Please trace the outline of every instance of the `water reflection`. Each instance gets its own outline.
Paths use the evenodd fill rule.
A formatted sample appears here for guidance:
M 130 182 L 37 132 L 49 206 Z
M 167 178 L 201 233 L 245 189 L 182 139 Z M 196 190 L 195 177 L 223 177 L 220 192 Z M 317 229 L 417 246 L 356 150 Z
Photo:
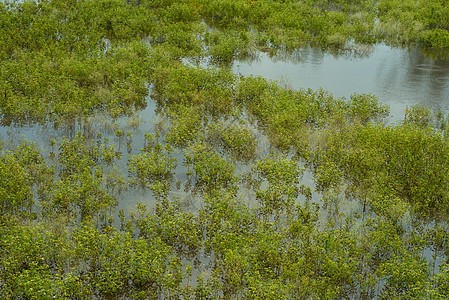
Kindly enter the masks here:
M 233 67 L 234 71 L 243 75 L 260 75 L 275 80 L 286 81 L 293 88 L 310 88 L 314 89 L 323 88 L 335 96 L 348 98 L 353 93 L 373 93 L 384 103 L 389 105 L 391 110 L 391 121 L 397 121 L 403 119 L 406 106 L 417 104 L 431 108 L 435 112 L 440 110 L 445 113 L 449 113 L 449 61 L 438 59 L 433 60 L 425 58 L 419 50 L 394 48 L 381 44 L 358 54 L 334 55 L 315 49 L 309 49 L 298 51 L 290 55 L 284 53 L 271 57 L 267 54 L 261 53 L 258 60 L 250 62 L 242 61 L 236 62 Z
M 246 75 L 254 74 L 277 80 L 283 80 L 285 84 L 293 88 L 308 88 L 317 89 L 322 87 L 338 97 L 348 97 L 354 93 L 372 93 L 378 96 L 380 100 L 391 107 L 391 121 L 402 120 L 407 105 L 419 104 L 430 107 L 435 111 L 449 112 L 449 61 L 439 60 L 428 60 L 417 50 L 406 50 L 379 45 L 362 52 L 339 55 L 328 54 L 316 49 L 308 49 L 287 53 L 268 54 L 261 53 L 258 60 L 235 62 L 233 71 Z M 136 156 L 144 145 L 144 133 L 155 133 L 157 126 L 161 124 L 162 118 L 157 112 L 158 108 L 156 102 L 148 95 L 146 109 L 136 112 L 131 118 L 125 117 L 112 120 L 106 115 L 99 114 L 84 122 L 75 118 L 65 124 L 25 125 L 0 126 L 0 138 L 5 149 L 13 149 L 22 136 L 38 144 L 44 156 L 48 156 L 50 140 L 55 139 L 57 143 L 64 136 L 72 139 L 78 130 L 86 136 L 94 138 L 99 132 L 110 140 L 123 155 L 117 164 L 120 170 L 127 176 L 127 156 L 125 151 L 126 143 L 116 138 L 115 133 L 117 129 L 132 133 L 132 147 L 128 153 Z M 118 208 L 129 209 L 140 201 L 151 206 L 155 203 L 155 198 L 147 191 L 130 190 L 120 196 Z M 176 194 L 182 191 L 187 180 L 186 169 L 182 164 L 183 153 L 176 153 L 179 164 L 175 172 L 175 178 L 171 196 L 188 197 L 186 193 Z M 259 156 L 265 157 L 272 150 L 265 136 L 254 127 L 250 129 L 257 134 Z M 255 205 L 253 195 L 242 189 L 240 197 L 251 207 Z M 303 177 L 303 183 L 315 190 L 312 174 L 308 173 Z M 322 195 L 313 193 L 313 201 L 319 203 Z M 247 166 L 242 165 L 238 172 L 245 173 Z M 175 188 L 175 182 L 181 182 L 182 188 Z M 163 127 L 159 132 L 164 133 Z

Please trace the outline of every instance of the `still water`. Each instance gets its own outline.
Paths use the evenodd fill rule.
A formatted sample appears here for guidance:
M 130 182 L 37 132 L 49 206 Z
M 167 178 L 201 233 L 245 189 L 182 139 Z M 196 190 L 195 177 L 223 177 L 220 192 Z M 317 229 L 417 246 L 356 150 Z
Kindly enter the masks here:
M 335 96 L 349 98 L 352 93 L 370 93 L 376 95 L 381 102 L 390 106 L 390 123 L 403 119 L 406 106 L 418 104 L 429 108 L 434 112 L 449 113 L 449 61 L 437 59 L 436 60 L 426 59 L 419 50 L 394 48 L 381 44 L 362 53 L 337 56 L 314 49 L 299 50 L 291 55 L 278 55 L 270 58 L 268 54 L 262 53 L 255 61 L 249 62 L 242 61 L 234 63 L 234 71 L 243 75 L 258 75 L 275 80 L 279 80 L 294 89 L 305 88 L 317 89 L 322 88 Z
M 244 75 L 257 75 L 276 80 L 293 89 L 307 88 L 316 89 L 322 88 L 337 97 L 349 98 L 352 93 L 371 93 L 376 95 L 380 101 L 390 106 L 391 113 L 388 121 L 393 122 L 403 119 L 406 106 L 417 104 L 429 107 L 436 112 L 440 110 L 445 113 L 449 113 L 449 61 L 427 59 L 417 50 L 394 49 L 384 45 L 378 45 L 362 53 L 336 56 L 313 49 L 302 50 L 288 55 L 278 54 L 272 57 L 265 53 L 260 53 L 257 59 L 250 61 L 236 61 L 233 67 L 234 72 Z M 6 149 L 18 143 L 22 136 L 29 140 L 38 144 L 42 154 L 47 157 L 51 138 L 59 141 L 63 136 L 73 138 L 77 131 L 81 131 L 86 135 L 94 136 L 100 131 L 104 137 L 108 137 L 118 150 L 124 154 L 118 163 L 123 174 L 127 176 L 127 160 L 126 145 L 115 137 L 115 130 L 120 129 L 133 135 L 132 149 L 127 153 L 136 156 L 143 145 L 145 133 L 153 133 L 162 120 L 156 112 L 155 102 L 148 96 L 146 109 L 135 113 L 138 122 L 131 122 L 127 117 L 112 121 L 106 116 L 98 115 L 91 118 L 87 129 L 75 121 L 72 126 L 55 128 L 51 124 L 43 125 L 24 125 L 18 124 L 8 127 L 0 127 L 0 139 Z M 129 190 L 119 197 L 119 207 L 126 210 L 134 208 L 137 201 L 152 206 L 155 202 L 154 197 L 145 190 Z M 178 166 L 175 171 L 174 182 L 181 182 L 183 186 L 187 180 L 185 167 L 182 163 L 184 158 L 182 152 L 174 153 L 178 160 Z M 171 195 L 186 199 L 192 196 L 179 189 L 173 187 Z M 314 189 L 313 174 L 305 173 L 302 182 Z M 271 150 L 267 148 L 268 141 L 259 144 L 259 153 L 263 156 Z M 255 201 L 253 195 L 242 195 L 248 202 Z M 237 172 L 246 171 L 250 166 L 237 166 Z M 318 193 L 313 193 L 313 200 L 319 202 L 321 197 Z M 264 141 L 265 137 L 258 133 L 258 141 Z M 352 207 L 350 211 L 357 211 L 360 207 Z M 251 206 L 256 203 L 246 203 Z
M 428 107 L 435 112 L 449 113 L 449 61 L 427 59 L 417 50 L 410 50 L 391 48 L 385 45 L 377 45 L 368 51 L 357 55 L 336 56 L 319 50 L 309 49 L 298 51 L 292 55 L 278 55 L 271 57 L 265 53 L 260 53 L 256 60 L 235 62 L 233 68 L 234 72 L 245 76 L 256 75 L 279 81 L 288 87 L 295 89 L 306 88 L 317 89 L 322 88 L 335 96 L 349 98 L 352 93 L 370 93 L 376 95 L 380 101 L 390 106 L 389 122 L 395 122 L 403 119 L 406 106 L 418 104 Z M 14 147 L 20 140 L 22 136 L 29 140 L 38 144 L 42 154 L 48 156 L 50 140 L 54 138 L 57 142 L 64 136 L 72 138 L 78 130 L 89 136 L 95 136 L 99 131 L 124 154 L 118 163 L 118 170 L 127 178 L 127 154 L 137 155 L 143 144 L 145 133 L 154 133 L 156 129 L 163 121 L 156 112 L 155 102 L 148 96 L 146 110 L 136 112 L 135 119 L 127 118 L 112 120 L 100 114 L 90 120 L 88 129 L 75 121 L 71 126 L 54 128 L 52 124 L 42 125 L 24 125 L 18 124 L 8 127 L 0 127 L 0 139 L 6 149 Z M 174 172 L 174 176 L 169 197 L 176 197 L 183 201 L 186 210 L 197 211 L 202 204 L 201 199 L 183 189 L 188 180 L 186 167 L 182 164 L 184 157 L 180 150 L 174 154 L 178 161 L 178 165 Z M 156 199 L 148 189 L 131 188 L 119 195 L 117 209 L 123 209 L 126 215 L 135 210 L 136 204 L 141 202 L 150 208 L 155 206 Z M 347 216 L 362 211 L 362 205 L 356 201 L 347 201 L 343 199 L 337 205 Z M 300 182 L 312 189 L 312 201 L 320 204 L 322 196 L 316 192 L 312 173 L 306 170 Z M 116 128 L 133 134 L 132 150 L 125 152 L 126 144 L 115 136 Z M 254 192 L 241 188 L 238 196 L 250 207 L 257 206 Z M 423 254 L 429 264 L 434 261 L 434 273 L 445 259 L 441 254 L 433 259 L 433 250 L 425 248 Z M 259 155 L 264 156 L 270 152 L 266 138 L 253 127 L 259 141 Z M 237 165 L 237 172 L 242 173 L 250 170 L 250 165 Z M 194 270 L 193 278 L 201 272 L 207 276 L 208 268 L 204 267 Z M 205 267 L 211 259 L 203 256 L 200 260 Z M 117 228 L 119 218 L 114 218 Z M 180 182 L 180 187 L 176 187 L 176 182 Z

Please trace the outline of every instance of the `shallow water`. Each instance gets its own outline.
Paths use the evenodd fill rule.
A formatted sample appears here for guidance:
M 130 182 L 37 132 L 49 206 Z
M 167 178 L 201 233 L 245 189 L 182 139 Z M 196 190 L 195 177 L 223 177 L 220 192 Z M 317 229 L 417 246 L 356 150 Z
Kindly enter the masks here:
M 247 76 L 256 75 L 279 81 L 289 87 L 295 89 L 306 88 L 317 89 L 322 88 L 337 97 L 344 97 L 349 98 L 352 93 L 370 93 L 376 95 L 381 102 L 390 106 L 390 121 L 397 121 L 403 119 L 406 107 L 417 104 L 430 108 L 435 112 L 449 113 L 449 60 L 434 60 L 428 59 L 418 50 L 392 48 L 380 43 L 361 54 L 335 55 L 323 52 L 318 49 L 310 49 L 300 50 L 288 55 L 280 53 L 272 57 L 265 53 L 259 53 L 257 59 L 249 61 L 236 61 L 233 65 L 234 72 Z M 72 129 L 67 127 L 61 133 L 61 129 L 56 130 L 51 126 L 15 124 L 9 127 L 0 126 L 0 138 L 4 139 L 10 133 L 17 137 L 23 135 L 27 138 L 43 146 L 52 138 L 63 135 L 71 138 L 80 129 L 76 124 Z M 141 121 L 136 131 L 140 133 L 153 131 L 156 123 L 155 102 L 147 96 L 147 108 L 137 113 Z M 126 127 L 126 118 L 116 120 L 120 128 Z M 99 131 L 105 130 L 99 125 Z M 134 133 L 136 142 L 138 134 Z M 136 145 L 138 149 L 142 145 Z
M 393 48 L 381 44 L 356 55 L 334 55 L 314 49 L 301 50 L 289 55 L 280 53 L 272 57 L 265 53 L 259 53 L 258 59 L 250 61 L 235 61 L 233 71 L 243 75 L 258 75 L 275 80 L 293 89 L 305 88 L 317 89 L 322 88 L 337 97 L 349 98 L 352 93 L 372 93 L 379 97 L 380 101 L 390 106 L 391 111 L 389 122 L 403 119 L 406 106 L 417 104 L 429 107 L 434 111 L 449 112 L 449 61 L 426 59 L 419 51 Z M 146 109 L 135 114 L 135 124 L 127 118 L 121 118 L 115 121 L 100 115 L 90 118 L 90 128 L 83 127 L 75 119 L 72 126 L 68 125 L 56 129 L 51 125 L 24 125 L 16 124 L 10 127 L 0 126 L 0 136 L 6 149 L 18 143 L 22 136 L 31 141 L 37 143 L 44 156 L 48 155 L 50 141 L 53 137 L 57 141 L 64 136 L 72 139 L 78 130 L 93 136 L 99 131 L 124 154 L 119 162 L 120 169 L 126 174 L 126 142 L 118 141 L 114 131 L 119 128 L 125 132 L 131 131 L 133 137 L 131 154 L 138 154 L 143 145 L 144 133 L 154 133 L 156 124 L 162 120 L 156 112 L 156 103 L 148 95 Z M 156 201 L 149 190 L 141 191 L 134 190 L 127 192 L 119 198 L 119 207 L 127 210 L 138 202 L 142 202 L 151 205 Z M 182 165 L 183 157 L 182 153 L 177 153 L 178 165 L 175 171 L 174 182 L 179 181 L 183 184 L 186 180 L 186 168 Z M 306 173 L 302 181 L 313 189 L 314 185 L 312 174 Z M 177 195 L 180 191 L 170 193 L 184 199 L 187 195 Z M 318 201 L 322 197 L 314 193 L 314 201 Z M 266 149 L 259 149 L 258 153 L 263 152 L 270 152 Z M 261 132 L 257 140 L 263 140 Z M 254 127 L 252 132 L 258 132 Z
M 403 119 L 406 107 L 417 104 L 430 108 L 435 112 L 449 113 L 449 61 L 428 59 L 418 50 L 410 50 L 390 47 L 380 43 L 364 53 L 356 55 L 352 54 L 337 56 L 314 49 L 301 50 L 289 55 L 280 54 L 270 58 L 268 54 L 261 53 L 258 59 L 250 62 L 242 61 L 237 61 L 233 68 L 235 72 L 244 75 L 258 75 L 275 80 L 279 80 L 293 89 L 306 88 L 318 89 L 322 88 L 335 96 L 349 98 L 352 93 L 370 93 L 376 95 L 381 102 L 390 106 L 390 123 Z
M 418 50 L 409 50 L 393 48 L 379 44 L 363 54 L 338 56 L 312 49 L 301 50 L 289 55 L 279 54 L 270 58 L 266 53 L 260 53 L 257 60 L 250 61 L 236 61 L 232 70 L 243 75 L 259 75 L 276 80 L 293 89 L 306 88 L 318 89 L 323 88 L 335 96 L 349 98 L 352 93 L 373 93 L 384 103 L 391 107 L 390 123 L 403 119 L 406 106 L 417 104 L 430 107 L 434 111 L 449 112 L 449 61 L 433 60 L 426 59 Z M 113 120 L 100 114 L 90 119 L 87 128 L 75 120 L 69 125 L 61 126 L 56 129 L 51 125 L 24 125 L 16 124 L 10 127 L 0 126 L 0 135 L 4 148 L 13 148 L 20 140 L 22 136 L 29 140 L 38 144 L 41 152 L 44 156 L 48 156 L 50 142 L 53 138 L 57 141 L 63 137 L 73 138 L 77 131 L 82 131 L 85 135 L 95 137 L 99 131 L 124 155 L 117 163 L 126 178 L 127 164 L 126 142 L 115 137 L 115 129 L 121 129 L 125 134 L 129 131 L 133 134 L 132 145 L 129 154 L 136 155 L 143 146 L 145 133 L 154 133 L 157 125 L 162 119 L 157 115 L 155 101 L 148 95 L 146 109 L 135 113 L 134 122 L 128 118 Z M 129 190 L 120 196 L 118 208 L 129 212 L 139 201 L 153 207 L 155 200 L 150 190 Z M 174 153 L 178 160 L 178 166 L 175 171 L 172 188 L 178 180 L 183 186 L 186 181 L 186 167 L 182 165 L 183 153 Z M 259 143 L 258 155 L 265 156 L 270 152 L 266 138 L 255 128 L 251 129 L 258 135 L 257 140 L 266 142 Z M 301 182 L 314 189 L 313 175 L 307 171 Z M 240 197 L 251 206 L 256 205 L 250 195 L 241 190 Z M 169 195 L 184 199 L 190 196 L 175 188 Z M 313 202 L 320 202 L 321 195 L 313 192 Z M 237 166 L 237 172 L 246 171 Z M 250 166 L 242 167 L 246 169 Z
M 390 123 L 403 119 L 406 106 L 417 104 L 429 107 L 434 111 L 449 113 L 449 61 L 428 60 L 417 51 L 391 48 L 380 44 L 364 56 L 355 58 L 351 56 L 336 56 L 313 49 L 299 51 L 292 56 L 277 56 L 270 58 L 268 54 L 261 53 L 256 61 L 239 61 L 234 64 L 233 71 L 246 76 L 253 74 L 276 80 L 293 89 L 307 88 L 316 89 L 322 88 L 337 97 L 349 98 L 352 93 L 372 93 L 379 97 L 380 101 L 390 106 Z M 37 143 L 42 154 L 47 157 L 50 152 L 50 139 L 58 141 L 63 137 L 73 138 L 77 131 L 82 131 L 85 135 L 93 137 L 99 132 L 123 154 L 117 162 L 118 170 L 127 178 L 127 164 L 128 158 L 126 141 L 118 139 L 114 134 L 118 128 L 126 134 L 131 131 L 133 137 L 129 155 L 137 155 L 144 144 L 144 133 L 155 133 L 159 123 L 163 120 L 156 112 L 156 102 L 148 95 L 146 109 L 135 113 L 133 118 L 121 118 L 113 120 L 100 114 L 90 118 L 87 128 L 75 120 L 71 124 L 55 128 L 52 124 L 44 125 L 26 125 L 16 124 L 10 127 L 0 126 L 0 140 L 6 149 L 13 149 L 22 136 L 31 141 Z M 205 202 L 200 197 L 184 189 L 188 180 L 187 169 L 183 164 L 184 157 L 182 151 L 175 151 L 174 155 L 179 162 L 175 170 L 169 198 L 177 198 L 182 201 L 185 211 L 196 213 Z M 130 188 L 117 197 L 118 203 L 114 216 L 114 225 L 118 228 L 120 223 L 116 213 L 122 208 L 126 216 L 136 210 L 136 204 L 140 202 L 153 209 L 157 201 L 150 189 Z M 346 217 L 362 213 L 363 207 L 360 202 L 342 197 L 338 203 L 338 210 L 322 208 L 319 226 L 324 231 L 328 219 L 335 218 L 335 226 L 342 227 Z M 211 263 L 215 258 L 202 252 L 197 257 L 199 265 L 194 268 L 192 275 L 184 280 L 184 284 L 196 285 L 196 277 L 201 274 L 205 278 L 211 277 Z M 311 187 L 312 193 L 312 202 L 323 204 L 322 195 L 316 191 L 312 172 L 306 170 L 299 183 Z M 259 143 L 257 152 L 259 157 L 266 157 L 272 150 L 266 137 L 257 128 L 251 127 Z M 258 204 L 254 191 L 241 187 L 237 196 L 248 208 L 256 208 Z M 422 254 L 432 268 L 431 272 L 436 272 L 446 258 L 441 252 L 434 258 L 431 249 L 426 248 Z M 236 164 L 236 173 L 249 172 L 251 168 L 249 164 Z M 361 222 L 357 222 L 352 225 L 354 231 L 363 234 L 364 229 Z M 300 196 L 299 202 L 305 202 L 304 196 Z M 188 265 L 190 261 L 183 259 L 183 264 Z M 381 279 L 379 289 L 383 288 L 384 283 Z M 342 212 L 339 217 L 330 216 Z M 180 188 L 176 187 L 176 182 L 180 182 Z M 165 132 L 163 127 L 161 134 Z

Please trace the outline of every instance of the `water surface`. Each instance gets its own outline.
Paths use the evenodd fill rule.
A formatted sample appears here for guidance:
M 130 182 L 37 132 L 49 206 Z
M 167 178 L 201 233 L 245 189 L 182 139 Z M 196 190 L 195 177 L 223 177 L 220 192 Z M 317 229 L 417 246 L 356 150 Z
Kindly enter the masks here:
M 430 108 L 435 112 L 441 111 L 449 114 L 449 61 L 437 59 L 427 59 L 419 50 L 394 48 L 381 44 L 375 46 L 363 54 L 334 55 L 315 49 L 300 50 L 290 55 L 277 55 L 271 58 L 265 53 L 260 54 L 258 59 L 251 62 L 239 61 L 234 64 L 234 71 L 243 75 L 260 75 L 270 79 L 282 81 L 293 89 L 306 88 L 318 89 L 322 88 L 337 97 L 344 97 L 349 98 L 352 93 L 370 93 L 376 95 L 380 101 L 390 106 L 390 121 L 397 121 L 403 119 L 406 106 L 418 104 Z
M 280 54 L 270 58 L 268 54 L 261 53 L 256 61 L 239 61 L 234 64 L 233 70 L 243 75 L 260 75 L 273 80 L 279 80 L 292 89 L 307 88 L 317 89 L 323 88 L 335 96 L 349 98 L 352 93 L 372 93 L 379 97 L 380 101 L 390 106 L 391 110 L 390 122 L 403 119 L 406 106 L 417 104 L 429 107 L 434 111 L 440 110 L 445 113 L 449 113 L 449 61 L 427 59 L 417 50 L 408 50 L 379 45 L 361 55 L 336 56 L 313 49 L 300 50 L 291 55 Z M 100 131 L 104 138 L 108 138 L 124 156 L 116 162 L 120 171 L 127 177 L 127 162 L 126 143 L 115 136 L 115 130 L 120 129 L 133 135 L 130 155 L 137 155 L 143 146 L 144 133 L 154 133 L 161 118 L 156 112 L 156 102 L 148 95 L 146 109 L 135 113 L 136 122 L 132 123 L 129 118 L 111 119 L 101 113 L 91 118 L 87 129 L 75 121 L 72 126 L 64 126 L 56 128 L 50 124 L 44 125 L 30 124 L 26 125 L 16 124 L 8 127 L 0 125 L 0 137 L 3 141 L 3 147 L 12 150 L 22 137 L 37 143 L 44 156 L 48 156 L 50 140 L 54 138 L 57 142 L 63 137 L 73 138 L 78 130 L 93 138 Z M 119 209 L 132 209 L 138 201 L 153 206 L 156 200 L 148 189 L 131 189 L 119 196 Z M 184 159 L 182 151 L 178 151 L 175 155 L 178 160 L 178 166 L 175 171 L 173 184 L 179 181 L 182 185 L 181 189 L 174 188 L 170 195 L 185 199 L 192 196 L 182 190 L 187 179 L 185 167 L 182 163 Z M 266 156 L 270 151 L 267 140 L 256 128 L 252 128 L 260 142 L 258 151 L 260 156 Z M 254 206 L 254 195 L 245 193 L 242 189 L 239 196 L 250 206 Z M 314 189 L 313 174 L 306 173 L 301 182 Z M 247 173 L 249 166 L 237 166 L 237 172 Z M 320 202 L 321 194 L 313 192 L 313 202 Z

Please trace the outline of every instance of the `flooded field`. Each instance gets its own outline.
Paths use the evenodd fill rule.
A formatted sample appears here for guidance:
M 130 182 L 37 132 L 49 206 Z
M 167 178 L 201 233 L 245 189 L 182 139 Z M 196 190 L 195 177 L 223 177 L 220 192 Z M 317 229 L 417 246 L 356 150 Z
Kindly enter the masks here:
M 154 1 L 88 0 L 86 1 L 0 1 L 0 36 L 6 41 L 0 55 L 0 299 L 397 299 L 447 299 L 449 274 L 449 143 L 447 132 L 449 121 L 449 64 L 445 41 L 447 25 L 420 10 L 412 0 L 407 5 L 397 0 L 339 2 L 319 1 Z M 431 10 L 438 16 L 447 8 L 436 0 Z
M 368 49 L 361 55 L 354 57 L 350 54 L 340 55 L 325 53 L 319 50 L 308 49 L 289 54 L 280 54 L 272 57 L 260 51 L 251 61 L 236 61 L 233 65 L 233 71 L 236 75 L 251 76 L 260 76 L 278 82 L 282 86 L 296 90 L 304 89 L 323 90 L 335 97 L 349 98 L 353 93 L 372 94 L 378 98 L 380 102 L 389 106 L 390 114 L 384 121 L 388 123 L 402 121 L 405 116 L 406 108 L 415 105 L 429 107 L 434 113 L 441 112 L 445 115 L 449 110 L 449 61 L 427 59 L 417 50 L 391 48 L 384 45 L 375 45 Z M 127 174 L 126 164 L 128 159 L 127 155 L 136 155 L 144 145 L 144 136 L 149 133 L 154 134 L 160 130 L 165 133 L 169 122 L 161 113 L 156 112 L 156 102 L 151 97 L 151 87 L 145 109 L 136 111 L 132 116 L 115 119 L 100 113 L 85 120 L 73 120 L 73 124 L 67 124 L 58 128 L 56 124 L 49 123 L 44 125 L 34 124 L 15 124 L 11 126 L 0 126 L 0 132 L 5 148 L 9 149 L 8 144 L 14 147 L 22 137 L 36 143 L 42 151 L 48 155 L 48 146 L 51 140 L 63 137 L 73 138 L 77 132 L 93 137 L 100 133 L 123 154 L 117 163 L 122 173 Z M 138 202 L 154 207 L 155 199 L 143 190 L 133 190 L 121 193 L 118 207 L 127 210 L 134 208 Z M 259 131 L 257 136 L 260 158 L 267 155 L 271 152 L 267 137 Z M 174 182 L 186 182 L 186 168 L 178 163 Z M 117 138 L 116 130 L 131 134 L 133 139 Z M 314 186 L 313 175 L 309 172 L 305 179 L 308 186 Z M 182 198 L 192 197 L 176 188 L 172 195 L 178 195 Z M 181 151 L 176 154 L 178 162 L 182 162 L 184 157 Z M 236 168 L 248 169 L 250 165 L 241 165 Z M 202 63 L 202 67 L 207 67 L 207 63 Z M 321 198 L 320 194 L 315 194 L 317 198 Z

